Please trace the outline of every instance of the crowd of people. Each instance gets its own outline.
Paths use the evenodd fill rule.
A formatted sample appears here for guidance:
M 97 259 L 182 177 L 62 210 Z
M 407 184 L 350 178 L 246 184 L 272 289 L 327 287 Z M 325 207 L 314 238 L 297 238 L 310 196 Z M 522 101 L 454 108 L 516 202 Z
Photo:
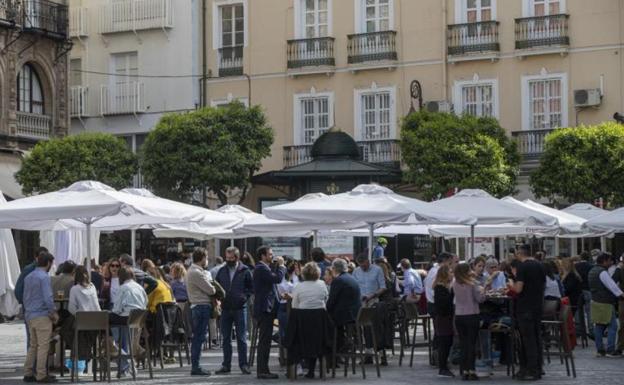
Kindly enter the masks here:
M 311 260 L 306 263 L 274 255 L 270 246 L 261 246 L 253 256 L 234 247 L 226 248 L 224 258 L 214 259 L 210 265 L 207 250 L 197 247 L 190 256 L 159 266 L 147 258 L 140 262 L 140 270 L 128 254 L 108 259 L 102 266 L 92 265 L 92 272 L 68 260 L 56 268 L 56 275 L 50 275 L 55 259 L 44 247 L 37 250 L 33 263 L 23 269 L 16 286 L 16 297 L 23 306 L 28 344 L 24 373 L 24 382 L 55 382 L 56 378 L 49 374 L 48 362 L 63 370 L 65 363 L 56 358 L 49 362 L 50 347 L 56 331 L 63 333 L 65 342 L 72 347 L 74 315 L 78 312 L 107 310 L 111 328 L 110 348 L 120 354 L 131 344 L 133 353 L 138 360 L 146 358 L 139 339 L 131 341 L 119 335 L 118 326 L 127 324 L 131 310 L 140 309 L 155 315 L 160 303 L 188 303 L 192 317 L 192 332 L 190 336 L 191 375 L 208 376 L 213 373 L 201 365 L 202 350 L 207 338 L 216 347 L 219 327 L 223 360 L 215 375 L 226 375 L 232 371 L 232 339 L 236 340 L 240 373 L 251 374 L 248 358 L 248 336 L 253 322 L 258 331 L 256 373 L 258 380 L 279 378 L 269 370 L 270 349 L 274 340 L 292 350 L 293 339 L 289 337 L 289 319 L 295 311 L 316 311 L 326 315 L 338 334 L 317 334 L 325 338 L 336 338 L 339 352 L 348 348 L 347 328 L 356 323 L 361 308 L 374 308 L 376 328 L 364 335 L 366 354 L 361 365 L 371 364 L 374 346 L 380 351 L 382 366 L 388 364 L 385 350 L 395 344 L 397 304 L 411 303 L 434 321 L 433 360 L 441 377 L 455 377 L 450 362 L 458 364 L 462 380 L 478 380 L 477 366 L 490 370 L 496 360 L 505 363 L 513 359 L 506 348 L 507 340 L 492 332 L 492 324 L 502 329 L 516 327 L 520 336 L 518 380 L 539 380 L 544 372 L 542 367 L 543 309 L 546 300 L 569 305 L 576 320 L 576 334 L 585 333 L 594 339 L 598 356 L 620 356 L 624 345 L 624 264 L 605 252 L 582 253 L 580 257 L 544 259 L 542 253 L 531 254 L 531 248 L 522 244 L 507 258 L 500 261 L 493 257 L 479 256 L 466 262 L 460 262 L 458 256 L 442 251 L 425 269 L 415 269 L 409 259 L 403 259 L 393 268 L 384 256 L 384 239 L 374 249 L 372 262 L 365 253 L 357 256 L 355 263 L 343 258 L 329 259 L 320 248 L 311 249 Z M 316 357 L 308 355 L 296 365 L 309 378 L 315 377 Z M 81 357 L 88 357 L 89 350 L 88 346 L 79 348 Z M 128 360 L 122 360 L 121 373 L 129 371 Z M 274 332 L 275 319 L 280 327 Z M 619 304 L 620 329 L 617 321 Z M 606 348 L 602 339 L 607 334 Z

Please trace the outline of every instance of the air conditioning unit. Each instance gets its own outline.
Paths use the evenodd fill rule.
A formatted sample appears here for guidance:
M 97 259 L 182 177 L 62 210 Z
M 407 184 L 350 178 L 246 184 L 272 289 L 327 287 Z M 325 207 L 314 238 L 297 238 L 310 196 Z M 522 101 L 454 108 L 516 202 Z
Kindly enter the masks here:
M 574 101 L 575 107 L 583 107 L 600 106 L 602 98 L 601 94 L 600 89 L 583 89 L 579 90 L 574 90 Z
M 428 103 L 427 101 L 425 107 L 427 111 L 432 112 L 443 112 L 448 113 L 452 112 L 452 104 L 448 101 L 429 101 Z

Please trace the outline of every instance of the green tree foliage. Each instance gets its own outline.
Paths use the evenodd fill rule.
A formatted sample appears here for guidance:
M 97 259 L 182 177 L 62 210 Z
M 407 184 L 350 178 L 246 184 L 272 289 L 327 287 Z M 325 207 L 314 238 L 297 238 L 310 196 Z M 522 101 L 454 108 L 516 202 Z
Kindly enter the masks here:
M 572 202 L 591 202 L 601 196 L 609 205 L 624 205 L 624 136 L 624 126 L 614 122 L 606 122 L 595 126 L 582 126 L 574 128 L 559 129 L 546 136 L 544 152 L 541 157 L 539 168 L 531 175 L 530 182 L 533 191 L 537 197 L 544 197 L 555 203 L 562 198 Z
M 483 189 L 496 196 L 505 196 L 514 192 L 520 159 L 515 142 L 510 139 L 495 118 L 479 118 L 467 115 L 459 116 L 451 114 L 422 111 L 411 114 L 404 119 L 401 134 L 401 146 L 403 161 L 409 167 L 404 173 L 404 181 L 416 185 L 427 199 L 436 198 L 455 188 L 476 188 Z
M 117 189 L 125 188 L 131 185 L 132 179 L 138 170 L 138 161 L 136 156 L 128 149 L 125 141 L 110 134 L 102 133 L 84 133 L 51 140 L 39 142 L 24 160 L 20 169 L 15 175 L 17 181 L 22 185 L 22 189 L 25 194 L 42 193 L 59 190 L 79 180 L 96 180 Z
M 188 200 L 193 193 L 204 190 L 214 192 L 223 204 L 227 204 L 227 191 L 236 188 L 241 189 L 240 201 L 244 199 L 252 176 L 260 168 L 262 159 L 270 155 L 270 148 L 273 141 L 273 130 L 268 126 L 264 113 L 258 105 L 249 109 L 237 101 L 224 107 L 214 108 L 205 108 L 187 113 L 169 114 L 163 117 L 152 132 L 148 136 L 142 148 L 141 165 L 145 181 L 157 194 L 180 200 Z

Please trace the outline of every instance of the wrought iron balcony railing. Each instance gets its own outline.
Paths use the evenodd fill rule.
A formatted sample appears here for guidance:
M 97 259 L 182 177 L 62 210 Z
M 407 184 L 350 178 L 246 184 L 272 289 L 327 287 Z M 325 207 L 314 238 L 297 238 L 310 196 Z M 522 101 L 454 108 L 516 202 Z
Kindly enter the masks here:
M 448 55 L 450 56 L 489 52 L 497 52 L 500 50 L 498 26 L 499 26 L 499 21 L 486 21 L 480 22 L 450 25 L 448 27 Z
M 330 66 L 335 66 L 334 47 L 334 37 L 322 37 L 320 38 L 313 38 L 292 40 L 288 40 L 287 53 L 287 67 L 291 69 L 307 67 Z
M 516 49 L 525 49 L 541 47 L 564 46 L 568 46 L 570 42 L 568 32 L 568 23 L 569 15 L 565 14 L 559 14 L 557 15 L 532 17 L 516 19 L 515 24 L 515 31 Z
M 239 76 L 243 74 L 243 46 L 234 46 L 232 47 L 227 47 L 219 48 L 219 77 L 234 76 Z
M 12 26 L 16 26 L 19 22 L 20 10 L 19 2 L 16 0 L 0 0 L 0 25 Z
M 68 13 L 68 7 L 65 5 L 46 0 L 21 0 L 21 24 L 25 31 L 43 34 L 52 38 L 67 39 L 69 26 Z
M 398 140 L 375 140 L 373 141 L 361 141 L 357 142 L 360 149 L 361 156 L 363 161 L 377 164 L 381 164 L 390 167 L 399 168 L 401 160 L 400 143 Z M 284 146 L 284 167 L 291 167 L 306 163 L 312 160 L 311 151 L 313 145 L 308 145 Z
M 538 158 L 543 153 L 545 140 L 546 136 L 555 130 L 551 129 L 546 129 L 544 130 L 525 130 L 512 132 L 512 137 L 516 140 L 520 154 L 526 158 Z
M 398 59 L 396 47 L 396 31 L 384 31 L 378 32 L 356 34 L 348 35 L 348 63 L 353 64 L 375 61 L 389 60 L 394 61 Z

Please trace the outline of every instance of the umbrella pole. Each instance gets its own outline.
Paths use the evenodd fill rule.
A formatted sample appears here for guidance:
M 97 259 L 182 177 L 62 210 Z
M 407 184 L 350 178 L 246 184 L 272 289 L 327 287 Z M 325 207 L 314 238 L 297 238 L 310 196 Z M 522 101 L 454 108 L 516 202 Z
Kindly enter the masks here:
M 374 224 L 370 223 L 369 225 L 369 229 L 368 248 L 368 255 L 369 261 L 373 262 L 372 261 L 373 248 L 374 228 Z
M 318 239 L 318 230 L 313 230 L 313 247 L 317 248 L 319 244 Z
M 470 229 L 471 235 L 471 244 L 470 257 L 471 261 L 474 257 L 475 247 L 475 226 L 473 225 L 472 224 Z
M 460 238 L 455 238 L 455 253 L 458 257 L 460 253 Z
M 554 239 L 555 244 L 554 251 L 555 257 L 558 257 L 560 253 L 559 246 L 559 238 L 555 236 Z
M 444 252 L 446 251 L 445 246 L 445 239 L 442 235 L 441 240 L 441 251 Z
M 86 223 L 86 230 L 87 246 L 86 244 L 87 250 L 86 254 L 87 258 L 86 263 L 87 270 L 90 276 L 92 268 L 91 263 L 91 222 Z
M 607 249 L 606 244 L 606 237 L 602 236 L 600 239 L 601 245 L 601 250 L 604 252 L 608 251 L 605 249 Z
M 584 238 L 581 238 L 581 252 L 585 251 L 585 243 Z
M 136 231 L 135 229 L 131 229 L 131 236 L 130 241 L 131 251 L 131 255 L 134 262 L 136 261 Z

